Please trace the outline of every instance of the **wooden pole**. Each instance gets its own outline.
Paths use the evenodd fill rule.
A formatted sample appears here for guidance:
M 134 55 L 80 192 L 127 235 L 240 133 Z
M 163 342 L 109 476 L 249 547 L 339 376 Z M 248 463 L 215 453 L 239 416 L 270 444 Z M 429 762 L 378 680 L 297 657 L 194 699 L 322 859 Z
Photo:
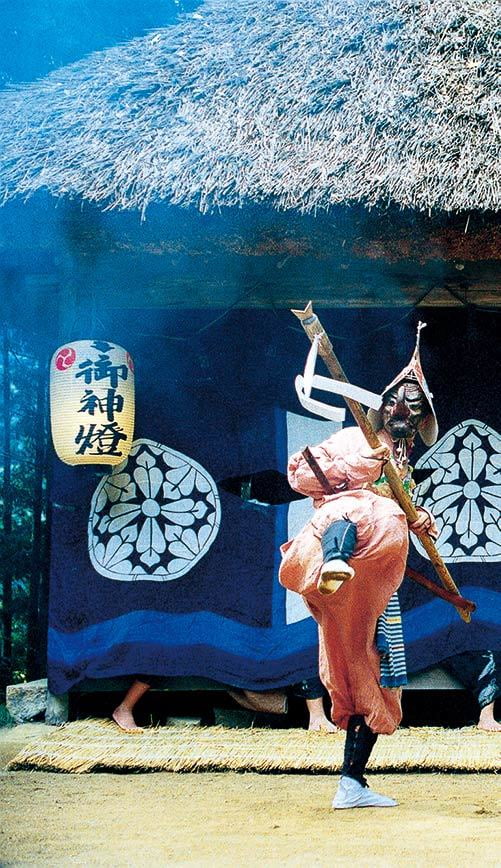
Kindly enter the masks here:
M 440 588 L 436 583 L 432 581 L 417 571 L 407 565 L 405 575 L 410 579 L 424 587 L 433 594 L 438 596 L 454 605 L 458 609 L 464 609 L 471 613 L 475 611 L 477 607 L 475 603 L 444 588 Z
M 33 478 L 33 498 L 32 502 L 33 522 L 28 611 L 27 650 L 27 681 L 41 677 L 41 668 L 45 662 L 39 658 L 40 640 L 40 596 L 43 529 L 43 498 L 44 462 L 46 431 L 45 427 L 46 349 L 43 342 L 37 355 L 37 380 L 35 414 L 35 462 Z
M 333 379 L 345 382 L 349 382 L 336 356 L 331 343 L 325 331 L 313 310 L 311 300 L 304 310 L 291 310 L 298 318 L 312 344 L 315 338 L 319 336 L 318 351 Z M 404 487 L 396 469 L 390 461 L 384 465 L 384 471 L 392 492 L 405 514 L 410 524 L 414 522 L 419 518 L 416 508 Z M 432 538 L 428 534 L 420 535 L 420 540 L 443 586 L 452 593 L 459 594 L 458 589 L 439 553 Z M 345 400 L 353 417 L 363 433 L 369 445 L 373 449 L 380 447 L 381 443 L 366 414 L 359 402 L 346 397 Z M 464 609 L 455 607 L 459 615 L 466 622 L 470 622 L 471 618 L 470 612 Z

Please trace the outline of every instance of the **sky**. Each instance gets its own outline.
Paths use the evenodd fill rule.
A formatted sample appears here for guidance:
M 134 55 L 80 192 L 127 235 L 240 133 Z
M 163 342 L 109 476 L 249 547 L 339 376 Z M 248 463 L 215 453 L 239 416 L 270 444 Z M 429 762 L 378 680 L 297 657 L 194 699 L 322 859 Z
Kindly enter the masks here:
M 200 4 L 200 0 L 0 0 L 0 86 L 39 79 L 57 68 L 80 59 L 94 51 L 103 49 L 145 34 L 149 31 L 174 23 L 179 13 L 192 11 Z

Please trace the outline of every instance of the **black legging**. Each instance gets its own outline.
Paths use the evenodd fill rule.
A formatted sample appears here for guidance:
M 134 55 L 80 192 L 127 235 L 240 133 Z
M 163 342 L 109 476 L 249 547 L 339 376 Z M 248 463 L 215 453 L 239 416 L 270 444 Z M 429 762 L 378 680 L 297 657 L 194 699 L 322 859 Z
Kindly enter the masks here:
M 377 739 L 377 735 L 368 727 L 362 715 L 352 715 L 349 720 L 346 736 L 344 754 L 344 760 L 341 775 L 356 779 L 363 787 L 368 786 L 364 777 L 365 769 L 373 747 Z

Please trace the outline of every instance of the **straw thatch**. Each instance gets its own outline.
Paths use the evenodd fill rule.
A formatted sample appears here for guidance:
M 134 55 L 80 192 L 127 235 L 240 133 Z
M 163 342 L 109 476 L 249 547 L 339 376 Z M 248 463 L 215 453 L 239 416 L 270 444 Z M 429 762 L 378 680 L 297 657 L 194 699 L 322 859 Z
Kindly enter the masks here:
M 96 770 L 197 772 L 206 771 L 305 772 L 339 772 L 343 759 L 344 733 L 311 732 L 294 729 L 230 729 L 222 727 L 167 727 L 147 729 L 141 734 L 124 734 L 111 722 L 91 719 L 68 724 L 24 748 L 9 764 L 10 769 L 34 769 L 80 773 Z M 380 737 L 370 759 L 369 771 L 463 771 L 474 772 L 499 770 L 499 746 L 497 737 L 472 727 L 452 730 L 421 727 L 400 730 L 390 738 Z
M 76 194 L 111 207 L 142 209 L 155 200 L 197 205 L 201 210 L 259 200 L 308 212 L 346 202 L 393 203 L 425 210 L 497 209 L 499 202 L 499 128 L 496 118 L 497 79 L 494 43 L 500 10 L 496 0 L 240 0 L 209 0 L 195 13 L 185 16 L 177 25 L 96 54 L 53 73 L 40 82 L 5 92 L 0 101 L 0 195 L 29 194 L 42 187 L 56 194 Z

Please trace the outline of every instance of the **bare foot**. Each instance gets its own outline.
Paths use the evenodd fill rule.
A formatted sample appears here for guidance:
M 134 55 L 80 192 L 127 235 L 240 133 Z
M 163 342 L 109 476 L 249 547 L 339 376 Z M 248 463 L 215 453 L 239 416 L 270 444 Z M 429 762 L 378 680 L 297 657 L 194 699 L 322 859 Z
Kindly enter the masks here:
M 478 722 L 477 728 L 484 731 L 493 732 L 497 732 L 501 731 L 501 723 L 497 722 L 494 718 L 484 718 L 483 720 L 481 716 Z
M 122 731 L 132 733 L 142 733 L 143 729 L 137 726 L 130 710 L 122 705 L 119 705 L 112 714 L 112 718 Z
M 336 726 L 330 721 L 325 717 L 319 717 L 317 718 L 311 718 L 309 723 L 308 730 L 310 731 L 335 732 L 339 731 L 338 727 Z

